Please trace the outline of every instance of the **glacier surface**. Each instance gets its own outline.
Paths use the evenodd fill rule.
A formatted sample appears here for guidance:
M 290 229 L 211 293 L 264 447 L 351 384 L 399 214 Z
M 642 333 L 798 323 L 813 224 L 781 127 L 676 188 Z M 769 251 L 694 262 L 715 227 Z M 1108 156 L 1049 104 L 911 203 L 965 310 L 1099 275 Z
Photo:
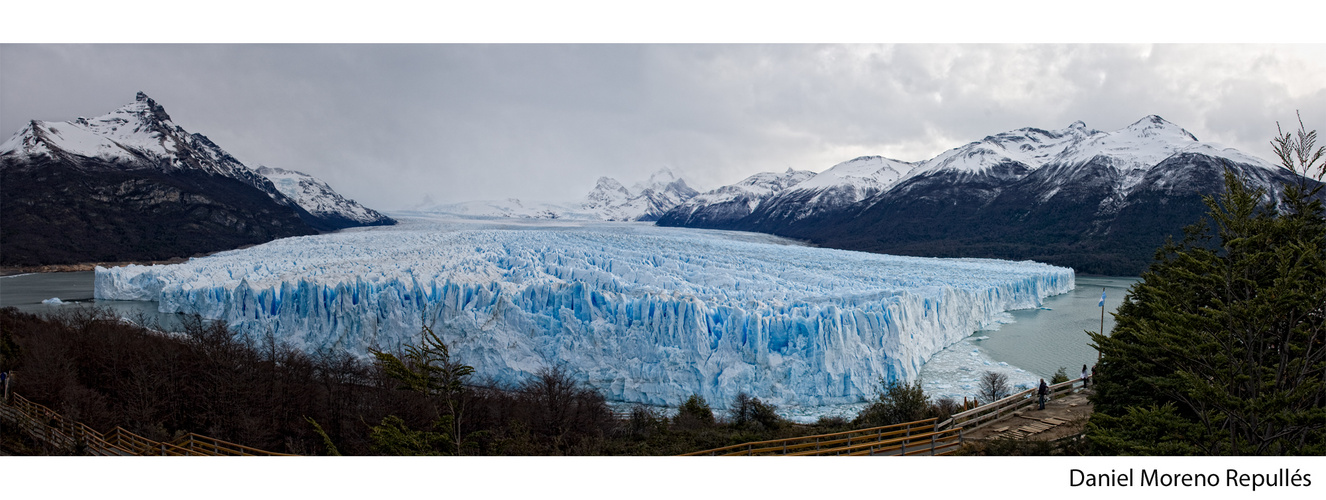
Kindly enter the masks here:
M 444 336 L 455 358 L 474 367 L 479 378 L 518 384 L 546 367 L 560 366 L 614 400 L 674 406 L 695 392 L 720 408 L 743 391 L 776 404 L 802 407 L 856 403 L 874 396 L 880 380 L 914 381 L 928 358 L 1006 316 L 1006 310 L 1040 307 L 1042 299 L 1074 288 L 1073 270 L 1032 262 L 904 257 L 808 247 L 767 235 L 659 227 L 636 223 L 542 221 L 469 221 L 453 219 L 397 217 L 402 224 L 286 239 L 170 265 L 96 268 L 95 295 L 99 299 L 159 301 L 160 312 L 194 314 L 227 321 L 238 334 L 255 340 L 270 335 L 308 351 L 345 350 L 362 356 L 370 346 L 390 350 L 415 342 L 425 324 Z

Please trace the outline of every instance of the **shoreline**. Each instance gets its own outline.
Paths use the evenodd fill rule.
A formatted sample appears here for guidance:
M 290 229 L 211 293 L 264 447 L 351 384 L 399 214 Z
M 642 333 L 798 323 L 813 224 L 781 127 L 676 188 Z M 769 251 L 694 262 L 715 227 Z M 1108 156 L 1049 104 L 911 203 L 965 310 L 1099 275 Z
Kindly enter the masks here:
M 186 257 L 174 257 L 163 260 L 142 260 L 87 262 L 68 264 L 55 264 L 28 266 L 0 266 L 0 277 L 6 277 L 24 274 L 73 272 L 92 271 L 98 266 L 107 268 L 122 267 L 130 265 L 165 265 L 185 263 L 194 258 L 204 257 L 226 251 L 243 249 L 255 246 L 251 244 L 230 249 L 218 250 L 214 252 L 201 253 Z
M 121 267 L 133 264 L 140 265 L 159 265 L 176 264 L 186 262 L 191 258 L 177 257 L 168 260 L 148 261 L 95 262 L 89 262 L 70 264 L 57 264 L 30 266 L 10 266 L 0 267 L 0 277 L 6 277 L 24 274 L 92 271 L 97 267 Z

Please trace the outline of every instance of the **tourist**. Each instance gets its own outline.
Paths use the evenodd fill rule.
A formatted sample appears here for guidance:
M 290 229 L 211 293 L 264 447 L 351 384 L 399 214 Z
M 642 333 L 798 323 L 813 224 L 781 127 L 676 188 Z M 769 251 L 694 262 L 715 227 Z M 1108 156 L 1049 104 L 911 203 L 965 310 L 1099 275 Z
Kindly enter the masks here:
M 1040 411 L 1045 409 L 1045 403 L 1047 396 L 1049 392 L 1049 388 L 1043 378 L 1040 381 L 1038 389 L 1039 407 Z
M 1082 368 L 1081 375 L 1083 382 L 1084 388 L 1088 387 L 1090 381 L 1088 369 L 1087 365 L 1084 364 Z

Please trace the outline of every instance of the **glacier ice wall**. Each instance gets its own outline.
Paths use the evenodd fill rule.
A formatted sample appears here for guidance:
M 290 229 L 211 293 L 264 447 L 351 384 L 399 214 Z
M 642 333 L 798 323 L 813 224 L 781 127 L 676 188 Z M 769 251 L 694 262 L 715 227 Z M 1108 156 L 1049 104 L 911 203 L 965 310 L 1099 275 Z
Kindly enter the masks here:
M 422 325 L 429 325 L 447 341 L 457 359 L 476 368 L 479 377 L 517 384 L 547 366 L 559 365 L 615 400 L 675 405 L 694 392 L 721 407 L 741 390 L 778 404 L 809 406 L 858 402 L 873 395 L 879 380 L 914 380 L 928 357 L 1000 318 L 1005 310 L 1038 307 L 1045 296 L 1067 292 L 1075 286 L 1073 270 L 1031 262 L 903 257 L 787 245 L 738 234 L 626 224 L 530 224 L 479 228 L 408 218 L 401 225 L 285 239 L 171 265 L 96 268 L 95 295 L 99 299 L 158 300 L 161 312 L 194 314 L 227 321 L 238 334 L 256 339 L 269 334 L 308 351 L 339 349 L 362 355 L 372 346 L 390 350 L 417 341 Z

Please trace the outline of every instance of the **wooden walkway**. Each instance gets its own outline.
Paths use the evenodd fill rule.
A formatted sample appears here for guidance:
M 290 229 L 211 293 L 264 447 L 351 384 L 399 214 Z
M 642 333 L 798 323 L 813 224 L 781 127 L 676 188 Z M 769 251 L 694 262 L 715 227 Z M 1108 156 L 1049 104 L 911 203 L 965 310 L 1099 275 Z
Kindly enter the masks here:
M 82 424 L 68 420 L 47 407 L 32 402 L 12 392 L 8 402 L 0 401 L 0 423 L 15 427 L 33 439 L 58 449 L 68 450 L 72 453 L 101 456 L 293 456 L 286 454 L 271 452 L 191 433 L 168 442 L 161 442 L 148 439 L 118 427 L 104 434 Z
M 1048 400 L 1044 409 L 1039 409 L 1033 404 L 1019 410 L 1008 413 L 1002 417 L 978 426 L 971 427 L 966 435 L 969 440 L 983 441 L 1001 439 L 1048 441 L 1055 441 L 1081 434 L 1086 418 L 1091 414 L 1092 406 L 1086 391 L 1078 391 Z
M 993 432 L 1003 437 L 1018 439 L 1022 439 L 1027 437 L 1050 429 L 1057 426 L 1067 423 L 1067 421 L 1051 417 L 1046 417 L 1021 426 L 1011 430 L 1009 425 L 991 428 Z
M 938 428 L 946 428 L 961 427 L 969 431 L 988 425 L 1012 415 L 1030 409 L 1038 404 L 1036 389 L 1032 388 L 1012 395 L 998 401 L 956 414 L 938 426 Z M 1046 400 L 1058 398 L 1075 392 L 1085 387 L 1081 378 L 1049 386 L 1050 393 Z M 1047 422 L 1040 422 L 1051 426 L 1058 425 Z
M 966 439 L 965 433 L 994 424 L 1002 424 L 1008 418 L 1016 416 L 1023 419 L 1022 413 L 1038 404 L 1035 389 L 1029 389 L 988 404 L 955 414 L 945 421 L 936 423 L 934 418 L 888 426 L 793 438 L 752 442 L 690 453 L 682 456 L 739 456 L 762 455 L 805 456 L 818 455 L 884 456 L 947 455 L 956 452 Z M 1047 417 L 1012 425 L 997 426 L 984 430 L 1014 438 L 1025 438 L 1068 423 L 1063 418 Z M 1049 400 L 1076 392 L 1084 387 L 1082 378 L 1050 386 Z

